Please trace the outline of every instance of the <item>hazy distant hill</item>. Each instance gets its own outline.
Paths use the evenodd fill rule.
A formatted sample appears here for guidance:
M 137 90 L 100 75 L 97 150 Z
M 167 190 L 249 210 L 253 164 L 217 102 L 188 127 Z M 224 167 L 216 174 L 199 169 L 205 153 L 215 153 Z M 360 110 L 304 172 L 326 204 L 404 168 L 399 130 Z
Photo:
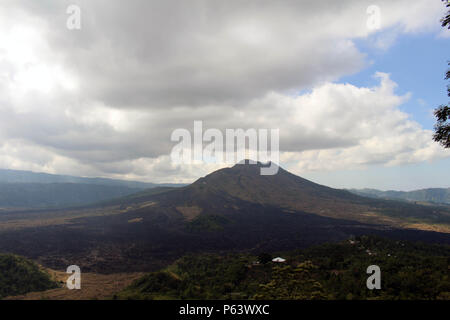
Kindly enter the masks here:
M 375 198 L 404 200 L 408 201 L 427 202 L 447 204 L 450 204 L 450 188 L 430 188 L 428 189 L 424 189 L 411 191 L 407 192 L 390 190 L 388 191 L 382 191 L 374 189 L 350 189 L 349 191 L 359 195 L 371 197 Z
M 51 174 L 17 170 L 0 169 L 0 183 L 71 183 L 93 184 L 97 185 L 120 186 L 143 189 L 157 186 L 157 184 L 113 179 L 101 178 L 91 178 L 62 175 Z
M 128 195 L 141 191 L 142 189 L 123 186 L 110 186 L 90 184 L 72 183 L 0 183 L 0 207 L 12 208 L 15 207 L 31 207 L 35 208 L 68 206 L 88 204 Z
M 90 178 L 80 177 L 23 171 L 14 170 L 0 169 L 0 207 L 32 207 L 34 208 L 82 205 L 104 201 L 126 196 L 152 188 L 161 186 L 163 187 L 178 186 L 175 184 L 159 184 L 101 178 Z

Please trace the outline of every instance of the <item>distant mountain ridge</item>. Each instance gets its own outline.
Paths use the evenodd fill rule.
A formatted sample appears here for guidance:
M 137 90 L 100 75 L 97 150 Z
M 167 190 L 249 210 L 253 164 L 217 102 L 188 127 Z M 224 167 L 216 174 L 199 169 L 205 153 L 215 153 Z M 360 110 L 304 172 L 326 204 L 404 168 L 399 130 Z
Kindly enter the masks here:
M 113 198 L 127 196 L 143 190 L 139 188 L 132 188 L 124 186 L 86 184 L 78 183 L 0 183 L 0 207 L 11 208 L 43 208 L 60 207 L 84 205 L 111 199 Z
M 44 173 L 28 171 L 4 169 L 0 169 L 0 183 L 76 183 L 100 185 L 117 186 L 124 186 L 132 188 L 141 188 L 139 189 L 151 188 L 158 185 L 158 184 L 142 182 L 103 178 L 92 178 L 53 174 Z M 171 184 L 166 185 L 170 186 Z
M 359 195 L 371 197 L 375 198 L 388 199 L 411 201 L 420 202 L 427 202 L 441 204 L 450 204 L 450 188 L 430 188 L 411 191 L 396 191 L 392 190 L 384 191 L 373 189 L 366 188 L 364 189 L 347 189 L 351 192 Z
M 9 208 L 24 207 L 34 208 L 57 207 L 74 206 L 83 205 L 105 201 L 126 196 L 156 187 L 174 187 L 178 184 L 160 184 L 104 178 L 90 178 L 25 171 L 4 169 L 0 169 L 0 207 Z

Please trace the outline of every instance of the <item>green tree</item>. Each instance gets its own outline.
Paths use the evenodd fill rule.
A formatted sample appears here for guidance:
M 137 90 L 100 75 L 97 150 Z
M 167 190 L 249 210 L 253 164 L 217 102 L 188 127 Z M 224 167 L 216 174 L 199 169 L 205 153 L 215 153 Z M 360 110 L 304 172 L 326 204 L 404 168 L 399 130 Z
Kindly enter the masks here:
M 436 142 L 438 142 L 446 148 L 450 148 L 450 109 L 448 105 L 442 105 L 436 109 L 434 113 L 437 119 L 437 122 L 435 126 L 435 133 L 433 137 Z M 441 19 L 442 27 L 450 29 L 450 9 L 447 12 L 446 16 Z M 447 8 L 450 8 L 450 1 L 448 0 L 443 0 Z M 450 69 L 448 69 L 446 75 L 446 80 L 450 80 Z M 448 96 L 450 97 L 450 86 L 447 87 Z
M 306 261 L 298 264 L 296 267 L 289 265 L 274 266 L 272 276 L 269 283 L 261 284 L 257 294 L 253 297 L 256 299 L 284 300 L 308 300 L 327 299 L 321 284 L 313 278 L 312 273 L 317 267 L 310 261 Z
M 450 30 L 450 10 L 449 10 L 444 18 L 443 17 L 441 21 L 442 23 L 442 27 L 446 27 L 448 26 Z M 447 8 L 450 8 L 450 1 L 448 0 L 442 0 L 446 5 Z

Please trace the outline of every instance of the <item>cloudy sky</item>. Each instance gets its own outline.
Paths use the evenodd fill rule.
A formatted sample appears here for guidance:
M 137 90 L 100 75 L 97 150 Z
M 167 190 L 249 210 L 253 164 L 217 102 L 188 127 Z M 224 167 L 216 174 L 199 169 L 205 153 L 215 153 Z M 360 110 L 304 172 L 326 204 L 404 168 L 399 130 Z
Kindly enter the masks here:
M 192 130 L 194 120 L 202 120 L 204 128 L 280 128 L 280 164 L 290 171 L 320 183 L 338 187 L 369 187 L 407 190 L 426 187 L 449 187 L 450 152 L 432 141 L 433 109 L 447 100 L 444 77 L 450 50 L 450 34 L 439 26 L 446 9 L 440 0 L 265 1 L 195 0 L 184 1 L 40 0 L 1 0 L 0 5 L 0 168 L 18 169 L 63 174 L 109 177 L 157 182 L 190 182 L 221 165 L 178 165 L 171 162 L 169 154 L 174 145 L 169 138 L 177 127 Z M 74 17 L 68 9 L 72 4 L 80 8 L 81 28 L 69 29 L 66 22 Z M 373 28 L 374 15 L 366 9 L 375 4 L 380 11 L 380 28 Z

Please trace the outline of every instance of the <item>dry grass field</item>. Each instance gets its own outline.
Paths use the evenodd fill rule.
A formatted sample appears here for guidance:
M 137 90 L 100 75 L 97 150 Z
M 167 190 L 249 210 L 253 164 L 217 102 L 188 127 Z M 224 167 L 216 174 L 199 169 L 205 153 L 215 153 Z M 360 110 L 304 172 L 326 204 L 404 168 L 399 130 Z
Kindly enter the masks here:
M 131 284 L 136 279 L 142 276 L 144 273 L 129 273 L 109 274 L 81 273 L 81 289 L 77 290 L 76 289 L 70 290 L 66 287 L 66 280 L 70 275 L 64 272 L 47 269 L 45 270 L 56 280 L 61 283 L 61 287 L 41 292 L 32 292 L 24 295 L 8 297 L 4 300 L 94 300 L 111 299 L 115 294 Z

